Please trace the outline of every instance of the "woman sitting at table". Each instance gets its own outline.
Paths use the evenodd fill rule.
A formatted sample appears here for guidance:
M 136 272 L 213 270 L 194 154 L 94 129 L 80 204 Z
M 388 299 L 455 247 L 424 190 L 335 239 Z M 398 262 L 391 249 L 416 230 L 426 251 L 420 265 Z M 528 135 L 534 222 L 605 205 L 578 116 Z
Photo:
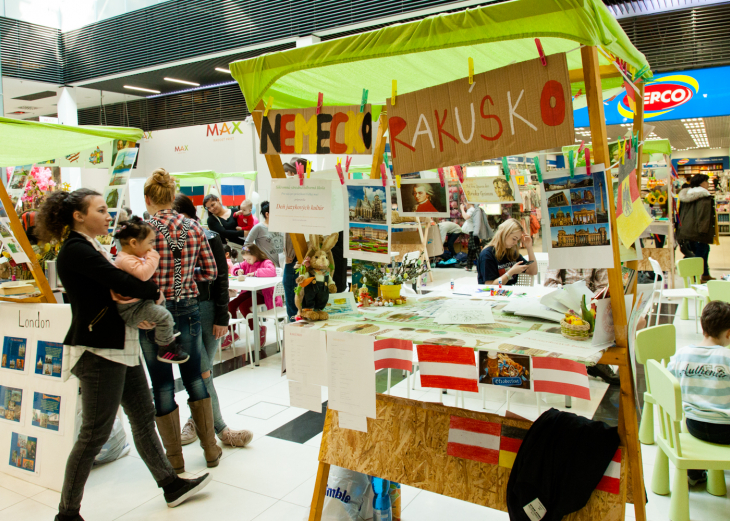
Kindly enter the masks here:
M 241 249 L 243 262 L 235 264 L 232 271 L 234 276 L 243 275 L 247 277 L 276 277 L 276 269 L 273 263 L 263 251 L 254 244 L 248 244 Z M 229 302 L 229 313 L 235 318 L 236 310 L 239 310 L 244 318 L 252 312 L 252 294 L 248 291 L 242 291 L 239 295 Z M 257 291 L 257 304 L 264 303 L 269 310 L 275 306 L 284 306 L 280 296 L 274 302 L 274 288 L 272 287 Z M 263 350 L 266 338 L 266 326 L 260 326 L 260 333 L 261 359 L 266 356 Z M 254 326 L 252 318 L 248 320 L 249 329 L 253 330 Z
M 532 237 L 526 233 L 520 222 L 515 219 L 509 219 L 500 225 L 488 246 L 481 251 L 477 264 L 478 284 L 495 285 L 499 284 L 508 285 L 516 284 L 519 274 L 524 273 L 531 275 L 537 275 L 538 269 L 532 243 Z M 527 250 L 529 259 L 533 263 L 529 264 L 519 252 L 520 240 Z
M 218 196 L 214 194 L 208 194 L 204 199 L 203 204 L 209 214 L 207 221 L 209 230 L 213 231 L 219 234 L 225 244 L 231 243 L 237 245 L 236 249 L 244 244 L 244 237 L 245 233 L 239 226 L 233 210 L 222 205 Z

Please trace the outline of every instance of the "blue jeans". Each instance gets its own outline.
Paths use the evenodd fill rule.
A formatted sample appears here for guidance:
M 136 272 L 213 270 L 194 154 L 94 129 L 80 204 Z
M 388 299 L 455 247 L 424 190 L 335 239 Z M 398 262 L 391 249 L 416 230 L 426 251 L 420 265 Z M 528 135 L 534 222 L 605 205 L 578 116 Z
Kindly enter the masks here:
M 172 301 L 166 301 L 166 306 L 172 315 L 175 321 L 176 330 L 181 333 L 178 338 L 181 343 L 182 350 L 189 355 L 188 361 L 179 365 L 182 380 L 188 394 L 190 403 L 210 397 L 201 375 L 201 366 L 202 340 L 199 308 L 197 299 L 192 299 L 183 299 L 178 302 Z M 157 360 L 158 345 L 154 343 L 154 330 L 140 330 L 140 342 L 147 367 L 152 383 L 152 388 L 157 416 L 164 416 L 174 411 L 177 407 L 174 395 L 174 376 L 171 364 L 161 362 Z
M 202 339 L 204 348 L 201 353 L 201 374 L 211 370 L 209 377 L 203 379 L 207 390 L 211 398 L 211 402 L 214 422 L 214 427 L 217 434 L 220 434 L 227 426 L 222 417 L 219 401 L 213 382 L 213 377 L 212 373 L 213 365 L 220 343 L 220 339 L 216 339 L 213 334 L 215 303 L 211 300 L 199 302 L 201 329 L 202 327 Z
M 283 284 L 285 295 L 285 303 L 288 316 L 290 320 L 299 313 L 295 303 L 295 296 L 296 280 L 297 276 L 294 267 L 297 261 L 295 261 L 286 264 L 283 273 Z

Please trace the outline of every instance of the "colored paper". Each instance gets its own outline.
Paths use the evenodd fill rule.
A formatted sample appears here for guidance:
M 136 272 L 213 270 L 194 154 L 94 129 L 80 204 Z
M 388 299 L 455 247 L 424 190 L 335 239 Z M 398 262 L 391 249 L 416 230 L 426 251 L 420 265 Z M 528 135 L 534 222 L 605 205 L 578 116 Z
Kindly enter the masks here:
M 34 392 L 33 405 L 32 425 L 44 429 L 57 432 L 59 431 L 61 410 L 61 396 L 42 393 Z
M 527 434 L 528 430 L 508 425 L 502 424 L 501 433 L 499 459 L 499 466 L 508 468 L 512 468 L 522 442 Z
M 327 332 L 328 408 L 361 417 L 377 418 L 375 401 L 374 354 L 374 338 L 369 336 L 357 335 L 341 332 Z
M 533 375 L 533 388 L 535 392 L 545 392 L 555 394 L 560 394 L 590 400 L 590 392 L 586 366 L 582 363 L 566 359 L 542 357 L 533 357 L 532 361 Z
M 636 169 L 636 153 L 630 159 L 626 157 L 624 163 L 619 165 L 618 188 L 618 196 L 616 202 L 616 219 L 618 235 L 625 247 L 630 248 L 652 222 L 652 217 L 646 212 L 637 182 Z
M 0 420 L 8 420 L 6 421 L 21 423 L 22 399 L 23 392 L 22 389 L 5 386 L 0 385 Z
M 202 206 L 205 195 L 205 186 L 181 186 L 179 191 L 184 195 L 191 199 L 191 200 L 195 206 Z M 222 204 L 227 205 L 226 202 Z
M 38 472 L 37 463 L 38 438 L 20 434 L 13 432 L 11 435 L 9 466 L 35 473 Z
M 25 363 L 27 340 L 24 338 L 4 336 L 2 355 L 0 361 L 0 367 L 18 371 L 24 371 Z
M 451 416 L 447 444 L 447 455 L 495 465 L 499 464 L 501 424 L 456 416 Z
M 613 494 L 618 495 L 620 492 L 620 484 L 621 462 L 622 456 L 621 449 L 619 448 L 609 464 L 596 489 Z
M 62 370 L 63 348 L 63 344 L 59 343 L 43 341 L 38 341 L 37 344 L 35 374 L 57 378 L 61 378 Z
M 462 391 L 478 392 L 476 364 L 474 352 L 472 348 L 449 345 L 419 345 L 417 348 L 421 386 Z
M 393 339 L 383 339 L 374 341 L 375 370 L 388 369 L 395 369 L 413 372 L 413 344 L 411 340 Z
M 246 198 L 245 191 L 245 187 L 242 183 L 241 185 L 221 185 L 221 201 L 224 206 L 239 206 Z

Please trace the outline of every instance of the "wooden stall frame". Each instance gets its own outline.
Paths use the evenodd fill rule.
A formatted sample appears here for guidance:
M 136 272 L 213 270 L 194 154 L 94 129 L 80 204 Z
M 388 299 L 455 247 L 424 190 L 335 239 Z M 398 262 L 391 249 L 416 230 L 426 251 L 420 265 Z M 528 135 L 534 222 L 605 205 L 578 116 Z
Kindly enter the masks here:
M 0 200 L 7 213 L 11 229 L 17 241 L 30 261 L 30 270 L 42 295 L 32 297 L 16 298 L 0 296 L 0 301 L 20 303 L 57 303 L 53 292 L 28 239 L 10 198 L 4 185 L 0 181 Z

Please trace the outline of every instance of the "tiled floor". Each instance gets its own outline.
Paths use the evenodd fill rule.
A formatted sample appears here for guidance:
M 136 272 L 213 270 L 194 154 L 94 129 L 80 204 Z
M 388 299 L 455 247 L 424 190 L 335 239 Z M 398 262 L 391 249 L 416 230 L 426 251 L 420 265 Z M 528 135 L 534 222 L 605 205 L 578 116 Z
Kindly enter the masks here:
M 87 521 L 177 520 L 206 519 L 218 521 L 298 521 L 306 519 L 313 492 L 321 433 L 322 415 L 290 407 L 286 379 L 280 375 L 280 355 L 275 355 L 262 360 L 260 367 L 247 366 L 217 377 L 215 381 L 225 419 L 232 428 L 248 428 L 254 432 L 254 441 L 245 449 L 225 448 L 220 466 L 211 470 L 213 481 L 205 491 L 175 510 L 168 508 L 133 446 L 127 457 L 93 470 L 85 491 L 82 514 Z M 0 519 L 16 521 L 49 521 L 55 516 L 60 494 L 0 473 Z M 405 486 L 402 493 L 403 521 L 424 521 L 448 518 L 469 519 L 508 520 L 508 514 Z M 592 401 L 573 400 L 572 412 L 596 418 L 616 418 L 618 397 L 616 391 L 597 380 L 591 380 Z M 691 519 L 695 521 L 728 519 L 728 498 L 710 496 L 701 485 L 690 490 Z M 650 489 L 656 445 L 642 447 L 646 486 L 648 495 L 647 513 L 650 521 L 668 520 L 669 497 L 655 496 Z M 730 240 L 724 239 L 722 246 L 713 246 L 710 257 L 713 275 L 718 276 L 730 270 Z M 538 415 L 533 395 L 513 391 L 509 410 L 532 419 Z M 207 472 L 201 449 L 197 443 L 184 447 L 187 477 Z M 698 340 L 693 321 L 676 321 L 679 347 Z M 502 414 L 507 408 L 505 391 L 493 390 L 486 398 L 486 411 Z M 418 381 L 409 396 L 417 400 L 440 401 L 439 391 L 422 388 Z M 406 397 L 407 382 L 394 370 L 392 394 Z M 464 275 L 464 270 L 435 270 L 436 284 Z M 547 395 L 540 407 L 565 409 L 562 397 Z M 467 408 L 482 410 L 482 398 L 468 392 L 465 399 Z M 178 398 L 183 419 L 189 413 L 183 392 Z M 385 388 L 385 373 L 377 376 L 379 393 Z M 454 405 L 455 396 L 451 393 L 443 398 L 446 405 Z M 633 507 L 628 504 L 626 519 L 633 519 Z M 730 473 L 726 473 L 726 480 L 730 488 Z M 271 331 L 268 341 L 273 342 L 274 336 Z M 125 423 L 130 442 L 129 426 Z M 234 355 L 228 351 L 224 358 Z

